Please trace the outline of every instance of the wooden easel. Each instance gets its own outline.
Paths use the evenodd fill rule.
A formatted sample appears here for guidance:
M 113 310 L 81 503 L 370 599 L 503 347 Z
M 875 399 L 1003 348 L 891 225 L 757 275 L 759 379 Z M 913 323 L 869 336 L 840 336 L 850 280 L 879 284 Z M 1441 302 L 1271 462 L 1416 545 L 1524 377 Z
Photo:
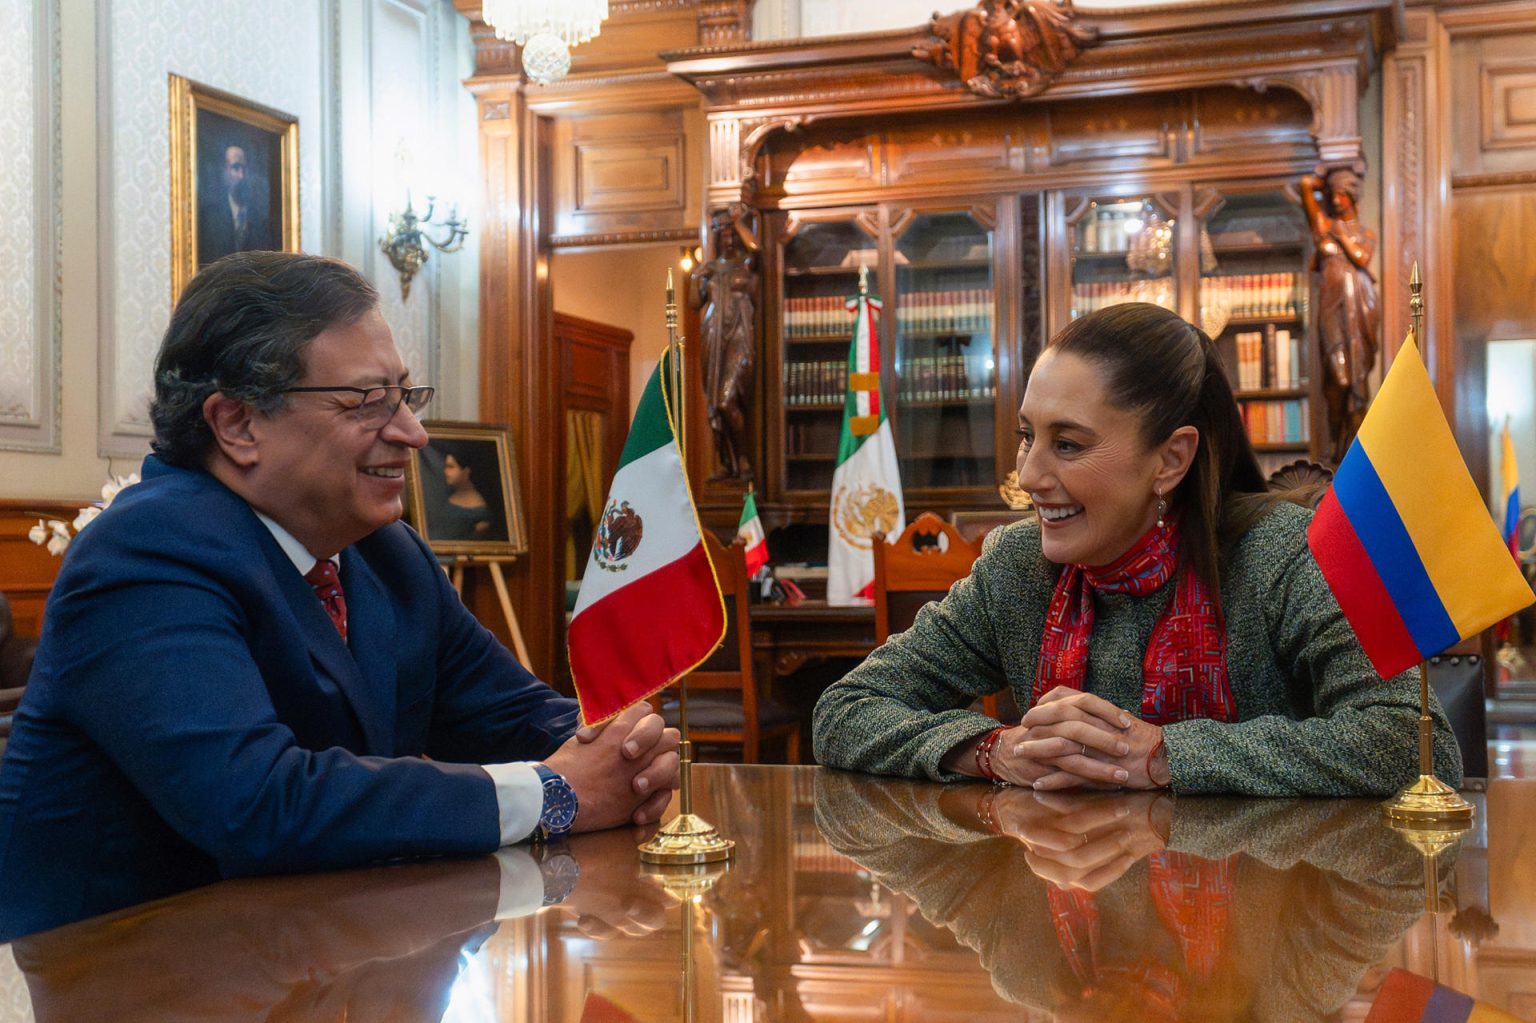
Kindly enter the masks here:
M 531 662 L 507 587 L 502 566 L 516 562 L 516 555 L 494 556 L 472 555 L 455 555 L 451 560 L 444 563 L 444 569 L 449 575 L 452 585 L 461 598 L 465 569 L 469 567 L 485 567 L 489 570 L 512 641 L 515 655 L 520 664 L 532 674 Z

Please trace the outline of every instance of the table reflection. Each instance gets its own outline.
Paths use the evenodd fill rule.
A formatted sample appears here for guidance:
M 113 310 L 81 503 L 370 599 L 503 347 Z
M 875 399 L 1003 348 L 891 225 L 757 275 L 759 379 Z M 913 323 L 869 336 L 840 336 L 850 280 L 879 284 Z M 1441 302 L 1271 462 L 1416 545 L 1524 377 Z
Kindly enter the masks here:
M 1383 824 L 1373 801 L 1183 800 L 1144 793 L 1041 797 L 1028 790 L 898 784 L 875 789 L 830 772 L 817 778 L 816 821 L 834 848 L 867 868 L 884 887 L 910 897 L 925 918 L 939 922 L 978 954 L 998 993 L 1009 1001 L 1053 1012 L 1056 1020 L 1303 1020 L 1331 1018 L 1356 990 L 1362 976 L 1418 918 L 1424 904 L 1422 860 Z
M 695 773 L 695 808 L 737 843 L 735 860 L 703 881 L 651 874 L 635 854 L 648 828 L 573 837 L 565 851 L 506 850 L 494 858 L 407 864 L 347 872 L 226 882 L 30 937 L 0 949 L 0 1023 L 254 1020 L 346 1021 L 736 1023 L 767 1021 L 977 1021 L 1363 1020 L 1391 967 L 1401 967 L 1536 1019 L 1536 894 L 1529 869 L 1536 840 L 1536 782 L 1494 782 L 1471 835 L 1430 869 L 1366 801 L 1171 798 L 1152 794 L 1047 795 L 980 785 L 942 786 L 803 768 L 705 766 Z

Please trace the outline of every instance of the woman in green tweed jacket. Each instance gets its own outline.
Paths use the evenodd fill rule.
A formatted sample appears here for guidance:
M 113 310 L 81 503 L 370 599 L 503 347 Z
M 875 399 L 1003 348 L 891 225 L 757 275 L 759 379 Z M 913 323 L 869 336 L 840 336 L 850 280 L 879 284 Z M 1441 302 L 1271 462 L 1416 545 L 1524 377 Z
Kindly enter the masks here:
M 812 721 L 817 760 L 830 767 L 950 781 L 975 776 L 1047 790 L 1083 787 L 1170 788 L 1180 792 L 1353 796 L 1393 794 L 1417 777 L 1418 685 L 1409 673 L 1383 681 L 1374 672 L 1306 546 L 1309 511 L 1268 493 L 1214 345 L 1204 333 L 1158 306 L 1128 303 L 1081 317 L 1053 339 L 1032 370 L 1020 414 L 1019 479 L 1033 499 L 1040 520 L 993 531 L 970 575 L 821 697 Z M 1460 782 L 1460 756 L 1448 723 L 1435 704 L 1435 760 L 1442 780 Z M 968 709 L 976 697 L 1006 689 L 1026 713 L 1010 728 Z

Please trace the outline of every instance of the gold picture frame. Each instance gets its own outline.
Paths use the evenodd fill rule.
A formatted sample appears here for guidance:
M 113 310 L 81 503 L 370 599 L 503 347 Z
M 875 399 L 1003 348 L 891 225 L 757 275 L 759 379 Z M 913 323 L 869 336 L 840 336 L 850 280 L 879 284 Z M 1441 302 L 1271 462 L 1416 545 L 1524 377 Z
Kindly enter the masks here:
M 510 428 L 504 425 L 448 421 L 425 421 L 430 440 L 424 448 L 413 452 L 407 467 L 407 519 L 438 555 L 509 559 L 526 554 L 527 544 L 516 459 Z
M 170 157 L 172 246 L 171 283 L 173 304 L 200 267 L 227 253 L 251 248 L 298 252 L 300 244 L 298 121 L 295 117 L 172 74 L 169 78 L 170 108 Z

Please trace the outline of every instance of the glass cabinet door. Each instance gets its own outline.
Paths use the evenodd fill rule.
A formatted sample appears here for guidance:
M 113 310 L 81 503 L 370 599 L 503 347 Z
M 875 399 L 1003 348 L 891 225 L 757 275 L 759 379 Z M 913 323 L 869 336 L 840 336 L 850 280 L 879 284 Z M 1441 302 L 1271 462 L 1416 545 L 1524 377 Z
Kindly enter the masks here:
M 830 489 L 839 441 L 846 383 L 846 367 L 854 318 L 845 306 L 848 298 L 856 294 L 860 265 L 869 268 L 871 290 L 878 279 L 879 257 L 877 238 L 852 214 L 845 219 L 808 221 L 796 224 L 783 250 L 782 379 L 785 485 L 786 491 L 825 491 Z
M 904 212 L 894 214 L 892 226 L 896 295 L 886 306 L 885 331 L 895 337 L 894 385 L 896 446 L 904 490 L 984 486 L 995 483 L 995 403 L 997 396 L 997 369 L 994 327 L 992 230 L 969 212 Z
M 1217 343 L 1265 473 L 1310 453 L 1311 427 L 1309 346 L 1307 342 L 1308 301 L 1306 268 L 1310 239 L 1304 212 L 1277 187 L 1210 191 L 1196 196 L 1196 212 L 1202 214 L 1199 314 L 1202 326 Z
M 1069 221 L 1072 242 L 1071 319 L 1108 306 L 1129 302 L 1148 302 L 1178 311 L 1177 274 L 1178 259 L 1176 221 L 1178 199 L 1147 195 L 1127 198 L 1090 198 Z

